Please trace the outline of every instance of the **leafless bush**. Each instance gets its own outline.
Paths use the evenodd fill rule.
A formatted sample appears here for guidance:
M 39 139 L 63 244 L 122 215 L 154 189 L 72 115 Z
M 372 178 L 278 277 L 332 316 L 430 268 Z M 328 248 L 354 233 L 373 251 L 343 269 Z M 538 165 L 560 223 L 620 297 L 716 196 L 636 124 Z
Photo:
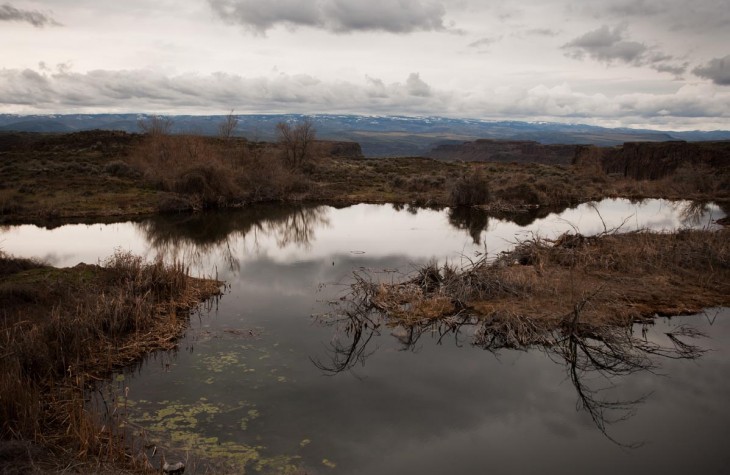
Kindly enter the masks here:
M 550 200 L 547 195 L 533 184 L 527 183 L 521 183 L 505 188 L 500 192 L 499 197 L 503 200 L 528 204 L 548 204 Z
M 168 135 L 172 130 L 174 122 L 170 117 L 155 115 L 138 119 L 138 127 L 145 134 L 153 136 Z
M 306 118 L 298 123 L 291 125 L 285 122 L 281 122 L 277 124 L 277 129 L 280 144 L 284 147 L 284 154 L 285 160 L 289 167 L 293 169 L 300 169 L 304 164 L 312 159 L 312 144 L 316 137 L 316 130 L 311 120 Z
M 178 193 L 191 199 L 196 207 L 213 207 L 223 205 L 239 197 L 242 193 L 235 182 L 235 174 L 222 158 L 222 152 L 211 141 L 199 136 L 185 136 L 151 135 L 136 149 L 130 160 L 135 167 L 144 170 L 145 176 L 163 190 Z
M 247 199 L 251 201 L 277 201 L 283 199 L 307 184 L 306 178 L 296 171 L 289 167 L 275 150 L 261 150 L 257 153 L 251 153 L 244 159 L 241 174 L 240 182 L 245 190 Z M 252 147 L 259 147 L 255 143 Z
M 240 120 L 233 114 L 233 109 L 231 111 L 222 122 L 218 125 L 218 131 L 219 137 L 225 139 L 229 139 L 234 136 L 237 127 Z
M 488 203 L 490 197 L 488 181 L 482 171 L 478 170 L 471 174 L 464 175 L 453 184 L 450 193 L 450 201 L 453 206 L 469 206 Z

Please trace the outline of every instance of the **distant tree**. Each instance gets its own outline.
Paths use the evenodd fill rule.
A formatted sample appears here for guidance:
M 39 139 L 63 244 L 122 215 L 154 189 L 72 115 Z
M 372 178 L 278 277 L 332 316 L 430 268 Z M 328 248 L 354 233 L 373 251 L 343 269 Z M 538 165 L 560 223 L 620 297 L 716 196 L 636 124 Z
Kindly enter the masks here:
M 240 120 L 233 114 L 234 110 L 231 110 L 224 120 L 219 124 L 218 131 L 220 137 L 226 139 L 230 139 L 234 134 Z
M 148 116 L 144 118 L 140 118 L 138 121 L 138 126 L 143 133 L 153 136 L 167 135 L 172 131 L 173 121 L 170 117 L 154 115 L 156 116 Z
M 308 117 L 301 121 L 292 125 L 285 122 L 281 122 L 276 125 L 280 144 L 284 147 L 285 153 L 285 159 L 290 168 L 294 169 L 299 168 L 306 162 L 311 159 L 311 146 L 316 137 L 316 131 L 312 122 Z

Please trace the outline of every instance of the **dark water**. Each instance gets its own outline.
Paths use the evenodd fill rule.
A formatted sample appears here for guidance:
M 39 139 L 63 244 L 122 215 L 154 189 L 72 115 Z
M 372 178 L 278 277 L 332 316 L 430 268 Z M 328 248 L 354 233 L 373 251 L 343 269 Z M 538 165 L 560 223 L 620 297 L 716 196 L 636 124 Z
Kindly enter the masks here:
M 3 247 L 8 253 L 43 256 L 59 265 L 93 262 L 120 247 L 150 256 L 183 257 L 200 273 L 216 273 L 228 283 L 228 291 L 211 311 L 191 318 L 191 327 L 176 353 L 156 354 L 139 368 L 120 376 L 102 393 L 135 432 L 142 432 L 174 459 L 188 458 L 188 473 L 342 473 L 346 474 L 617 473 L 726 473 L 730 463 L 730 405 L 730 310 L 713 308 L 701 315 L 661 320 L 649 328 L 637 327 L 620 346 L 620 357 L 634 363 L 625 371 L 581 361 L 576 365 L 555 349 L 537 347 L 525 350 L 486 348 L 477 327 L 404 329 L 343 317 L 343 303 L 353 271 L 366 269 L 392 279 L 430 260 L 464 262 L 483 252 L 494 254 L 530 232 L 553 236 L 573 227 L 587 234 L 615 226 L 672 229 L 682 226 L 704 227 L 725 214 L 713 206 L 694 208 L 687 203 L 607 201 L 593 209 L 587 206 L 548 216 L 519 216 L 518 223 L 481 214 L 362 205 L 348 208 L 271 207 L 201 216 L 175 216 L 134 223 L 64 227 L 49 231 L 30 227 L 9 228 L 3 235 Z M 680 353 L 665 333 L 687 331 L 690 326 L 707 337 L 679 339 L 695 347 L 688 353 Z M 654 356 L 641 349 L 664 349 Z

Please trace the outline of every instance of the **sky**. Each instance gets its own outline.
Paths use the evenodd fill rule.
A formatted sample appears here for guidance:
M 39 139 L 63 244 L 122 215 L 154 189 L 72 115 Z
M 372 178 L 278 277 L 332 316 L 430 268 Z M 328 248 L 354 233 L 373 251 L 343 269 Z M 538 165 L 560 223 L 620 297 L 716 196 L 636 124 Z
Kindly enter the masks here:
M 36 114 L 138 112 L 168 114 L 282 113 L 396 115 L 565 122 L 672 130 L 730 129 L 730 5 L 727 0 L 516 0 L 510 2 L 487 0 L 143 0 L 108 1 L 92 0 L 0 0 L 0 113 Z

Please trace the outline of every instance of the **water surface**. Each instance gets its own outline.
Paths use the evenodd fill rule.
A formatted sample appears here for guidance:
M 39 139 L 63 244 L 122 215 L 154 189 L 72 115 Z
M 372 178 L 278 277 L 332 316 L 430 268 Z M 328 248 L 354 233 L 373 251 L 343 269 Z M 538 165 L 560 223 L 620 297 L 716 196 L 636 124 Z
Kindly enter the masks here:
M 707 334 L 707 338 L 685 340 L 709 351 L 692 359 L 651 358 L 658 368 L 626 374 L 601 374 L 588 368 L 580 372 L 578 384 L 592 391 L 597 403 L 618 402 L 598 424 L 580 395 L 566 360 L 546 349 L 488 351 L 475 342 L 475 328 L 467 324 L 454 332 L 425 327 L 417 340 L 403 328 L 378 327 L 335 318 L 354 270 L 367 269 L 395 279 L 428 260 L 464 262 L 486 253 L 494 255 L 533 233 L 552 237 L 572 229 L 591 235 L 620 226 L 622 230 L 645 228 L 668 231 L 681 227 L 709 227 L 724 214 L 715 205 L 699 206 L 655 200 L 637 203 L 617 199 L 550 214 L 521 215 L 507 221 L 473 211 L 401 209 L 388 205 L 361 205 L 338 209 L 330 207 L 261 207 L 233 212 L 162 217 L 144 221 L 102 225 L 68 225 L 49 230 L 26 225 L 4 229 L 0 244 L 10 254 L 40 257 L 60 266 L 99 261 L 119 248 L 150 257 L 184 258 L 197 274 L 216 274 L 228 283 L 229 289 L 211 313 L 194 317 L 177 353 L 159 354 L 135 370 L 119 376 L 110 390 L 118 396 L 128 387 L 125 417 L 132 427 L 145 429 L 150 439 L 182 457 L 187 451 L 198 465 L 190 470 L 205 473 L 204 463 L 212 463 L 215 471 L 241 471 L 362 474 L 521 473 L 723 473 L 730 461 L 726 447 L 730 434 L 730 380 L 730 312 L 726 309 L 709 310 L 703 315 L 660 320 L 651 328 L 635 328 L 636 338 L 672 347 L 665 333 L 690 325 Z M 608 425 L 606 419 L 624 419 Z

